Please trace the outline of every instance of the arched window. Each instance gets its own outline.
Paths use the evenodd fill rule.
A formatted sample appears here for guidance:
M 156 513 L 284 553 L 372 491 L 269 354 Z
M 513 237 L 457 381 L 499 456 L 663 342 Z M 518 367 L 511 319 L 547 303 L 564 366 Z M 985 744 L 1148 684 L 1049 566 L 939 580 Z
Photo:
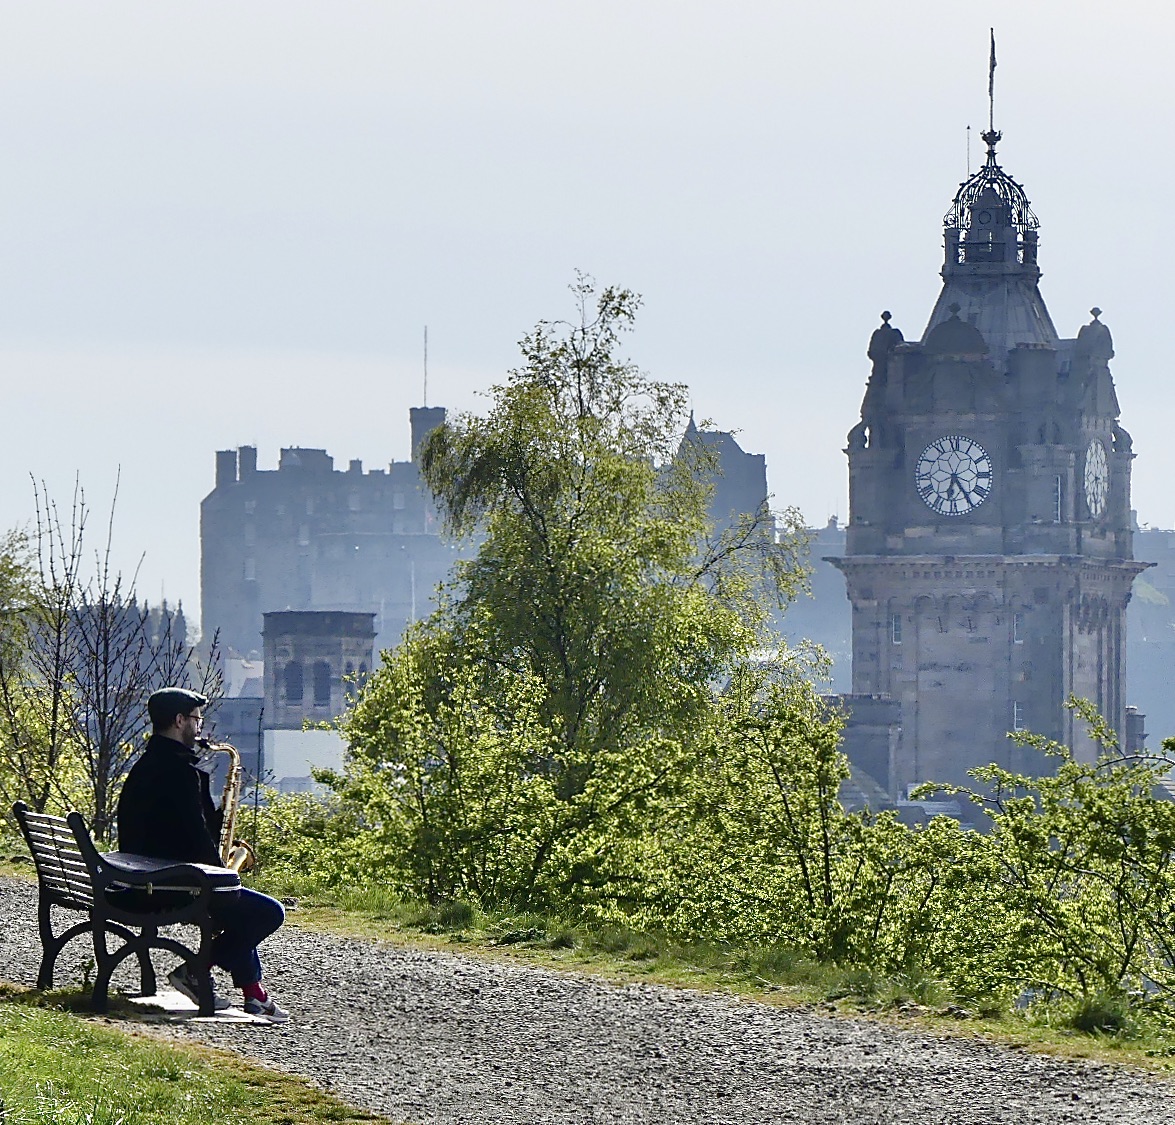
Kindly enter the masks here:
M 304 695 L 303 671 L 302 664 L 298 661 L 290 661 L 284 668 L 285 695 L 287 703 L 301 703 Z
M 318 661 L 313 665 L 314 706 L 329 706 L 331 699 L 331 669 L 329 663 L 325 661 Z

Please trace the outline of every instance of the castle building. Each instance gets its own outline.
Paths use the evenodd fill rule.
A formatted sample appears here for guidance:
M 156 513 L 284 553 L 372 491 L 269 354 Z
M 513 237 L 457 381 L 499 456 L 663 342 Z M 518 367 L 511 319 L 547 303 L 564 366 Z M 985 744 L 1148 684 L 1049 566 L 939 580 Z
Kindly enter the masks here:
M 203 636 L 219 633 L 221 651 L 242 656 L 262 651 L 263 616 L 268 612 L 325 610 L 375 614 L 376 650 L 396 644 L 406 625 L 429 614 L 436 584 L 448 577 L 459 552 L 441 533 L 440 520 L 418 470 L 417 453 L 424 438 L 446 419 L 443 407 L 411 409 L 412 460 L 366 471 L 359 460 L 352 460 L 346 470 L 336 470 L 325 449 L 283 448 L 276 470 L 258 470 L 255 446 L 217 452 L 215 486 L 201 504 L 201 579 Z
M 406 627 L 431 612 L 436 585 L 450 577 L 455 562 L 477 548 L 477 539 L 455 543 L 441 535 L 440 519 L 419 471 L 417 456 L 422 440 L 445 420 L 443 407 L 411 409 L 412 460 L 365 472 L 358 460 L 341 472 L 324 449 L 283 448 L 277 470 L 258 470 L 255 446 L 217 452 L 215 486 L 201 504 L 202 636 L 210 637 L 219 630 L 220 649 L 235 661 L 262 653 L 263 616 L 278 611 L 335 611 L 375 614 L 376 652 L 395 645 Z M 697 430 L 692 418 L 683 440 L 699 440 L 713 451 L 715 468 L 710 513 L 717 528 L 730 526 L 740 513 L 754 513 L 768 500 L 765 457 L 744 452 L 731 433 Z M 245 690 L 260 696 L 259 685 Z
M 732 432 L 698 428 L 692 412 L 679 447 L 679 456 L 690 443 L 697 443 L 708 458 L 704 478 L 712 491 L 708 504 L 708 517 L 715 531 L 719 532 L 736 526 L 745 516 L 757 514 L 769 501 L 765 456 L 744 451 Z
M 881 784 L 895 797 L 924 780 L 967 784 L 969 769 L 988 762 L 1040 771 L 1006 735 L 1020 729 L 1040 732 L 1092 757 L 1094 748 L 1066 702 L 1070 694 L 1090 700 L 1119 735 L 1125 728 L 1124 668 L 1125 614 L 1134 578 L 1147 564 L 1133 561 L 1130 501 L 1131 439 L 1122 425 L 1110 365 L 1112 338 L 1097 309 L 1072 340 L 1059 337 L 1039 292 L 1038 223 L 1023 189 L 996 162 L 997 131 L 985 132 L 986 163 L 958 189 L 946 218 L 943 288 L 920 340 L 906 341 L 884 312 L 867 350 L 872 363 L 859 421 L 848 436 L 850 511 L 843 557 L 827 560 L 842 570 L 852 608 L 852 693 L 900 703 L 900 734 Z

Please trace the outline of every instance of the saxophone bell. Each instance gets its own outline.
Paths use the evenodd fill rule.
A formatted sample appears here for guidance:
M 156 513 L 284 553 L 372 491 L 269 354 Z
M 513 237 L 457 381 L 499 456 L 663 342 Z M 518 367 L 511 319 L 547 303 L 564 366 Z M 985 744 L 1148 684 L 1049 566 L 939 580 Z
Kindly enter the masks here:
M 233 842 L 224 866 L 241 874 L 248 873 L 256 867 L 256 856 L 250 844 L 245 841 L 238 840 Z

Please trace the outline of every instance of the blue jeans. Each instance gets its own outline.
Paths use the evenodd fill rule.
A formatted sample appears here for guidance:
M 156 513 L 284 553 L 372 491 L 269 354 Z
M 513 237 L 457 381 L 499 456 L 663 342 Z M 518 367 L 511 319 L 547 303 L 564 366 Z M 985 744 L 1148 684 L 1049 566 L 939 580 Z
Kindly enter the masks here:
M 234 892 L 214 893 L 211 914 L 219 933 L 212 942 L 211 962 L 229 972 L 236 988 L 261 981 L 262 968 L 257 949 L 262 940 L 277 930 L 284 923 L 285 911 L 280 902 L 259 892 L 244 888 Z

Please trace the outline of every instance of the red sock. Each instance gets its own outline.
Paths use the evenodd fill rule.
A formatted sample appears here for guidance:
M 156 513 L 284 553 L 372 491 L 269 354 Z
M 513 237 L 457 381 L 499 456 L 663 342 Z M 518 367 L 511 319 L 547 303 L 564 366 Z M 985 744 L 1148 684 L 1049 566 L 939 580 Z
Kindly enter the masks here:
M 268 995 L 266 991 L 262 986 L 260 982 L 256 982 L 242 986 L 242 992 L 246 999 L 254 999 L 263 1004 L 268 999 Z

